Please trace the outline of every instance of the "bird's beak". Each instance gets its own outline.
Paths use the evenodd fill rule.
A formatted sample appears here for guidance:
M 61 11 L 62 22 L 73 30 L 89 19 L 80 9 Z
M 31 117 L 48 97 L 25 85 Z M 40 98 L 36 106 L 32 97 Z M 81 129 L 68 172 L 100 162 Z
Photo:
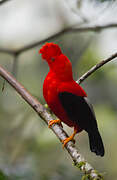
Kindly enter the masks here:
M 42 48 L 38 51 L 40 55 L 41 54 L 43 53 L 43 49 Z
M 42 55 L 42 59 L 44 60 L 43 54 L 44 52 L 42 47 L 38 52 L 38 53 Z

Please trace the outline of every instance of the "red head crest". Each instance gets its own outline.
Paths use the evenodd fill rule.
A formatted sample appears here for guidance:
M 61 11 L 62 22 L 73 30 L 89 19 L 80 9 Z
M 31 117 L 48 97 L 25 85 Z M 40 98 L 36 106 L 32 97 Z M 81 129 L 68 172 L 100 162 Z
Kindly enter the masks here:
M 39 53 L 43 54 L 42 55 L 42 58 L 48 60 L 52 60 L 50 59 L 54 58 L 62 53 L 60 48 L 57 44 L 51 43 L 47 43 L 44 45 L 43 46 L 39 51 Z

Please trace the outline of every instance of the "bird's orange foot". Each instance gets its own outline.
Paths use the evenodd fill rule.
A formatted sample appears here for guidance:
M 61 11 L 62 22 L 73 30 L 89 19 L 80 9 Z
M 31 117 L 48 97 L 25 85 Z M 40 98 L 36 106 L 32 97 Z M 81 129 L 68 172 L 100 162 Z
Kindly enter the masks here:
M 75 140 L 73 139 L 77 132 L 78 132 L 77 129 L 74 129 L 74 131 L 72 135 L 67 138 L 63 140 L 62 141 L 63 145 L 63 149 L 69 141 L 73 141 L 74 145 L 75 144 Z
M 61 120 L 59 119 L 55 119 L 57 120 L 50 120 L 48 125 L 49 129 L 53 124 L 59 124 L 62 128 Z
M 67 138 L 63 140 L 62 139 L 63 147 L 64 148 L 69 141 L 73 141 L 74 145 L 75 144 L 75 140 L 73 139 L 74 137 L 72 135 Z

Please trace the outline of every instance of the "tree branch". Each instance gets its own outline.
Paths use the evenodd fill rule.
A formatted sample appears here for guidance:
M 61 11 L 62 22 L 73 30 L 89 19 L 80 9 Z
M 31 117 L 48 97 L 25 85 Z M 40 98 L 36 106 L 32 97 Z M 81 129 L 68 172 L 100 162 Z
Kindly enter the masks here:
M 15 51 L 13 50 L 8 49 L 4 48 L 0 48 L 0 53 L 4 53 L 12 55 L 16 54 L 15 53 Z
M 13 50 L 5 49 L 0 48 L 0 52 L 12 54 L 18 54 L 22 53 L 26 51 L 42 44 L 48 41 L 53 40 L 66 33 L 75 33 L 79 32 L 80 33 L 92 31 L 93 32 L 99 32 L 106 29 L 111 28 L 117 28 L 117 23 L 109 23 L 111 24 L 101 25 L 90 26 L 84 27 L 86 26 L 82 27 L 77 27 L 77 25 L 72 26 L 74 27 L 69 27 L 64 29 L 60 31 L 55 33 L 54 35 L 50 35 L 50 36 L 42 40 L 35 42 L 29 44 L 25 46 L 20 48 L 20 49 Z
M 105 64 L 114 59 L 115 58 L 117 58 L 117 53 L 116 53 L 112 55 L 108 58 L 104 60 L 103 60 L 99 63 L 94 66 L 88 71 L 77 80 L 76 82 L 79 84 L 81 83 L 87 78 L 94 72 L 104 65 Z
M 55 33 L 54 35 L 50 35 L 50 36 L 46 38 L 41 41 L 38 41 L 31 44 L 27 45 L 16 51 L 17 53 L 21 53 L 27 50 L 31 49 L 44 43 L 47 41 L 49 41 L 53 39 L 53 40 L 66 33 L 75 33 L 79 32 L 81 33 L 91 31 L 98 32 L 105 29 L 110 28 L 115 28 L 117 27 L 117 23 L 110 23 L 112 24 L 102 25 L 91 26 L 87 27 L 89 26 L 85 27 L 79 27 L 78 29 L 76 25 L 72 27 L 69 27 L 60 31 L 60 32 Z
M 53 119 L 50 113 L 47 112 L 47 111 L 40 102 L 31 95 L 20 83 L 17 82 L 15 78 L 2 67 L 0 65 L 0 76 L 1 76 L 14 88 L 27 103 L 34 109 L 37 113 L 48 125 L 49 121 Z M 66 147 L 65 147 L 74 162 L 74 165 L 78 167 L 85 175 L 88 179 L 92 180 L 96 179 L 101 180 L 103 177 L 96 171 L 95 170 L 84 158 L 78 151 L 73 143 L 71 141 L 67 143 Z M 68 137 L 68 136 L 64 130 L 58 125 L 56 124 L 51 127 L 52 130 L 56 135 L 59 139 L 61 141 Z
M 97 32 L 110 28 L 117 28 L 117 23 L 109 23 L 111 24 L 100 25 L 90 26 L 84 27 L 86 26 L 72 29 L 72 32 L 83 32 L 92 31 Z

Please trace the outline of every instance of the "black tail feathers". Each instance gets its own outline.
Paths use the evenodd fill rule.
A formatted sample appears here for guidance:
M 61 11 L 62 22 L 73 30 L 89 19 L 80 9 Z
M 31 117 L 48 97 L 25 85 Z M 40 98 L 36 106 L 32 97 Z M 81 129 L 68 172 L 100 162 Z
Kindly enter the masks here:
M 104 150 L 104 146 L 102 140 L 102 139 L 98 130 L 96 130 L 96 131 L 92 133 L 88 133 L 89 137 L 90 150 L 95 153 L 96 153 L 96 155 L 104 156 L 104 152 L 105 154 Z

